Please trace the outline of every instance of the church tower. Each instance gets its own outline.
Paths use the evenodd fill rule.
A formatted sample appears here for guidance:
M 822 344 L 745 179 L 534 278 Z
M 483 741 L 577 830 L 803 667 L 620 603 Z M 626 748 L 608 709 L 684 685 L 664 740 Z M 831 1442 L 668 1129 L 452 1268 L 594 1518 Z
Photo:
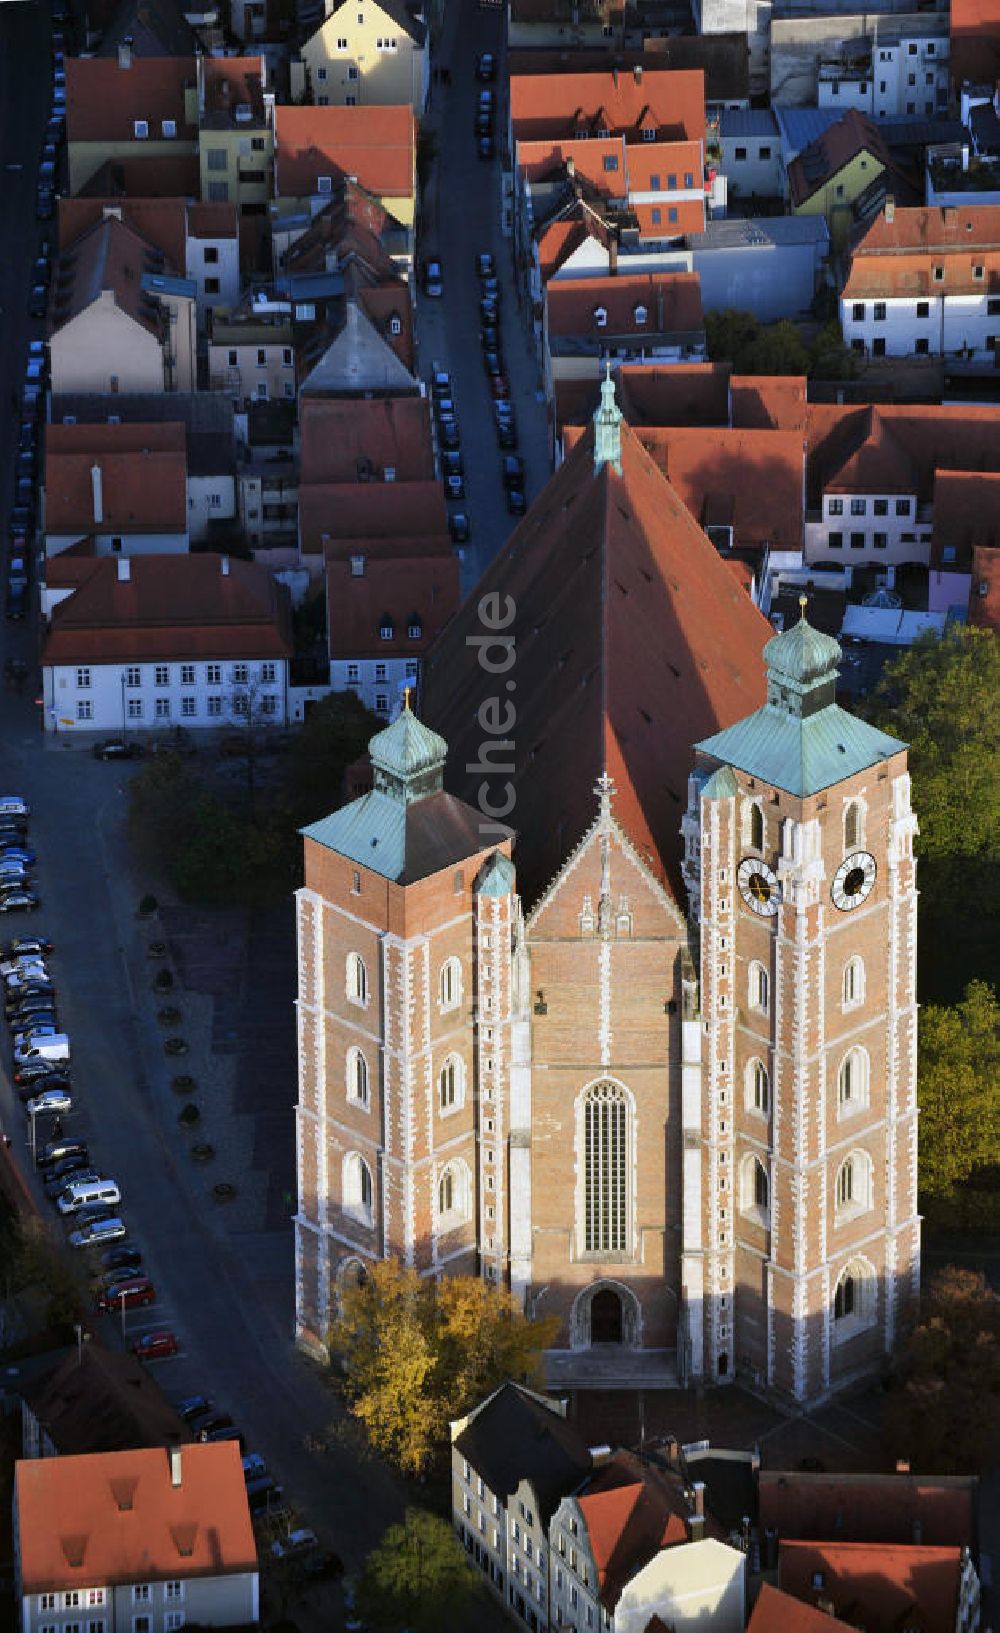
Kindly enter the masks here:
M 685 1169 L 683 1273 L 691 1372 L 709 1382 L 742 1373 L 801 1402 L 814 1402 L 892 1352 L 918 1293 L 921 1225 L 917 1213 L 915 820 L 904 745 L 839 708 L 834 701 L 840 647 L 801 620 L 766 645 L 767 699 L 762 709 L 698 744 L 684 829 L 684 871 L 699 941 L 702 1102 L 685 1121 L 685 1144 L 700 1147 L 701 1163 Z
M 374 790 L 305 829 L 305 885 L 297 894 L 299 1099 L 297 1104 L 296 1337 L 304 1347 L 323 1353 L 339 1286 L 375 1259 L 392 1256 L 430 1276 L 446 1270 L 506 1277 L 507 1215 L 504 1112 L 497 1086 L 508 1065 L 511 998 L 511 943 L 518 910 L 507 831 L 442 790 L 447 744 L 418 720 L 407 704 L 394 723 L 370 742 Z

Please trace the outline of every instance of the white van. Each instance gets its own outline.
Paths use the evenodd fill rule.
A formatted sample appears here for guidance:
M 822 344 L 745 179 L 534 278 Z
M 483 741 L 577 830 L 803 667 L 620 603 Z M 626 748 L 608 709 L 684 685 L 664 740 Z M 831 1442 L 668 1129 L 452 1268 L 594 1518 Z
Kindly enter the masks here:
M 70 1183 L 58 1198 L 57 1205 L 59 1212 L 64 1215 L 70 1215 L 86 1204 L 95 1203 L 114 1205 L 121 1201 L 121 1193 L 115 1181 L 100 1178 L 81 1182 Z
M 26 818 L 30 815 L 30 810 L 23 797 L 11 795 L 7 796 L 0 796 L 0 817 L 9 815 Z
M 45 1034 L 40 1032 L 32 1032 L 15 1044 L 14 1053 L 15 1064 L 19 1066 L 35 1061 L 68 1062 L 70 1058 L 70 1040 L 68 1035 L 64 1033 Z
M 85 1224 L 79 1229 L 71 1232 L 68 1238 L 69 1245 L 75 1248 L 83 1248 L 107 1244 L 126 1237 L 127 1229 L 123 1221 L 118 1217 Z

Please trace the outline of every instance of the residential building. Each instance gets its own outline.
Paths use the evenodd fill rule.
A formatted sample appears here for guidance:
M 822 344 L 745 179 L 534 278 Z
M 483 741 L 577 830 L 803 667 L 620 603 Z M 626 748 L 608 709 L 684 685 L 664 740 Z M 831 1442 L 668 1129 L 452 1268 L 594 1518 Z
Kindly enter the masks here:
M 365 480 L 351 482 L 309 481 L 300 473 L 299 508 L 299 547 L 302 564 L 313 574 L 321 571 L 326 547 L 344 540 L 365 539 L 390 545 L 396 537 L 425 537 L 429 542 L 447 533 L 447 513 L 442 485 L 438 479 L 397 480 L 389 483 Z
M 299 343 L 298 360 L 301 396 L 418 396 L 420 387 L 414 372 L 411 302 L 406 286 L 400 282 L 375 289 L 363 289 L 343 302 L 339 324 L 325 324 L 309 332 Z
M 727 180 L 727 195 L 731 198 L 780 197 L 784 191 L 784 174 L 777 121 L 770 109 L 740 109 L 732 111 L 724 111 L 719 118 L 720 163 Z
M 296 392 L 294 337 L 290 304 L 269 301 L 263 309 L 251 306 L 240 311 L 213 318 L 208 346 L 209 388 L 228 394 L 236 408 L 246 410 L 252 400 L 294 399 Z
M 304 1345 L 322 1347 L 338 1283 L 391 1253 L 431 1275 L 452 1255 L 560 1324 L 546 1363 L 550 1387 L 572 1387 L 600 1344 L 622 1380 L 670 1383 L 745 1376 L 803 1402 L 884 1364 L 909 1320 L 917 1290 L 914 829 L 904 745 L 842 711 L 834 701 L 841 648 L 804 620 L 777 636 L 621 413 L 607 378 L 596 415 L 424 662 L 421 708 L 438 733 L 405 714 L 372 744 L 376 791 L 308 829 L 299 919 L 299 1202 L 296 1220 L 297 1335 Z M 517 645 L 517 742 L 510 709 L 492 709 Z M 806 1100 L 820 1109 L 808 1142 L 793 1111 Z M 794 1044 L 807 1013 L 814 1031 L 807 1059 Z M 360 1092 L 380 1060 L 380 1099 Z M 517 810 L 517 873 L 505 818 Z
M 627 363 L 678 361 L 705 355 L 704 320 L 697 276 L 687 273 L 632 275 L 623 273 L 605 278 L 554 278 L 547 285 L 543 323 L 544 377 L 550 397 L 557 379 L 581 377 L 599 379 L 604 369 L 604 359 L 610 356 Z
M 346 178 L 351 178 L 377 199 L 389 216 L 411 231 L 415 223 L 416 197 L 416 122 L 411 105 L 391 106 L 325 107 L 277 105 L 274 112 L 276 218 L 305 214 L 303 226 L 337 194 Z
M 318 105 L 409 105 L 419 117 L 425 110 L 430 80 L 430 42 L 425 20 L 399 0 L 374 0 L 361 11 L 348 0 L 340 0 L 327 14 L 318 28 L 302 45 L 301 56 L 313 102 Z
M 57 233 L 60 250 L 67 251 L 96 223 L 114 217 L 128 226 L 171 266 L 195 284 L 199 320 L 213 308 L 231 309 L 240 303 L 240 283 L 238 213 L 236 204 L 201 204 L 185 198 L 102 198 L 89 196 L 57 199 Z
M 659 70 L 684 71 L 701 70 L 705 75 L 704 88 L 706 112 L 711 118 L 727 108 L 749 107 L 748 57 L 745 36 L 739 33 L 709 36 L 652 34 L 643 29 L 641 43 L 623 47 L 604 38 L 600 46 L 573 45 L 571 58 L 557 36 L 548 41 L 540 40 L 528 48 L 519 48 L 513 44 L 514 20 L 512 16 L 506 65 L 510 77 L 534 74 L 557 74 L 564 71 L 571 60 L 574 73 L 633 73 L 637 66 L 644 72 Z M 533 21 L 541 31 L 550 19 L 539 14 Z
M 366 284 L 375 285 L 407 274 L 409 263 L 405 253 L 404 233 L 375 196 L 348 178 L 338 183 L 331 197 L 312 218 L 307 229 L 296 237 L 282 257 L 281 265 L 289 275 L 329 272 L 333 263 L 347 278 L 352 272 Z
M 246 720 L 248 711 L 260 726 L 287 723 L 288 664 L 292 654 L 291 617 L 288 590 L 257 564 L 208 553 L 180 557 L 150 556 L 96 560 L 69 596 L 54 606 L 42 643 L 44 729 L 53 732 L 157 732 L 175 727 L 217 728 Z
M 842 330 L 846 344 L 870 356 L 956 355 L 993 366 L 1000 337 L 1000 205 L 963 204 L 911 209 L 898 207 L 890 199 L 854 248 L 840 304 Z
M 979 1480 L 973 1476 L 915 1476 L 905 1468 L 894 1474 L 824 1474 L 800 1471 L 761 1470 L 758 1477 L 758 1523 L 762 1535 L 772 1534 L 781 1541 L 833 1541 L 860 1544 L 882 1544 L 897 1547 L 923 1544 L 937 1548 L 969 1548 L 978 1552 Z
M 19 1398 L 21 1407 L 21 1455 L 25 1458 L 42 1458 L 128 1450 L 156 1446 L 167 1447 L 194 1438 L 145 1368 L 132 1356 L 91 1344 L 16 1363 L 5 1379 L 5 1392 Z
M 263 551 L 282 553 L 281 565 L 294 565 L 298 556 L 298 502 L 299 478 L 297 462 L 289 456 L 274 456 L 241 461 L 238 480 L 238 504 L 240 520 L 248 542 L 256 557 Z M 268 557 L 272 565 L 278 565 L 273 555 Z
M 591 1470 L 595 1456 L 566 1417 L 566 1404 L 508 1381 L 466 1416 L 451 1423 L 452 1517 L 456 1532 L 496 1596 L 532 1627 L 549 1627 L 549 1523 L 562 1495 L 575 1489 Z
M 1000 472 L 939 470 L 935 474 L 932 500 L 934 521 L 928 579 L 928 610 L 960 618 L 968 608 L 969 622 L 979 622 L 977 611 L 989 593 L 988 575 L 982 571 L 983 564 L 1000 543 Z
M 238 1447 L 232 1442 L 142 1449 L 22 1461 L 15 1465 L 13 1513 L 15 1586 L 19 1622 L 25 1633 L 87 1625 L 94 1630 L 129 1626 L 136 1633 L 169 1633 L 186 1625 L 243 1626 L 257 1622 L 259 1610 L 258 1560 Z
M 300 547 L 304 563 L 319 570 L 325 545 L 333 538 L 443 536 L 447 530 L 442 489 L 437 481 L 428 401 L 423 397 L 310 396 L 301 401 L 300 503 Z M 411 510 L 414 488 L 433 490 L 426 501 Z M 349 506 L 350 491 L 357 491 L 358 505 Z M 368 519 L 359 515 L 369 502 L 372 508 Z M 392 489 L 390 498 L 380 497 L 380 489 Z M 396 489 L 407 490 L 407 498 L 396 497 Z
M 405 689 L 418 692 L 423 659 L 460 604 L 460 565 L 447 532 L 436 539 L 421 536 L 397 538 L 373 548 L 371 540 L 339 541 L 325 549 L 327 632 L 331 687 L 336 691 L 353 690 L 373 713 L 391 721 L 402 707 Z
M 46 555 L 53 556 L 83 543 L 93 556 L 187 553 L 189 542 L 185 433 L 183 424 L 131 424 L 105 425 L 51 425 L 47 427 L 44 474 L 44 530 Z
M 852 1624 L 845 1623 L 831 1613 L 828 1609 L 806 1604 L 765 1581 L 762 1585 L 747 1624 L 746 1633 L 851 1633 Z
M 198 150 L 198 100 L 195 57 L 138 57 L 124 40 L 114 58 L 70 56 L 66 63 L 66 135 L 70 194 L 78 194 L 105 164 L 158 158 L 169 162 L 196 157 Z
M 94 54 L 101 57 L 116 57 L 119 47 L 127 44 L 137 58 L 194 56 L 197 51 L 210 48 L 185 16 L 179 0 L 118 0 L 106 7 L 97 6 L 89 20 L 92 28 L 101 32 Z M 210 5 L 205 7 L 199 20 L 203 27 L 214 8 Z
M 782 1542 L 778 1552 L 778 1587 L 803 1602 L 861 1622 L 867 1633 L 895 1633 L 903 1626 L 917 1626 L 929 1633 L 977 1633 L 980 1626 L 980 1583 L 968 1548 L 919 1545 L 899 1546 L 830 1542 Z
M 853 221 L 870 219 L 882 205 L 887 191 L 892 189 L 894 175 L 887 178 L 890 162 L 887 148 L 875 125 L 865 116 L 852 110 L 830 127 L 791 162 L 787 170 L 789 195 L 792 212 L 798 214 L 824 215 L 835 244 L 843 243 Z
M 806 13 L 789 6 L 776 7 L 770 26 L 770 99 L 784 108 L 822 108 L 842 115 L 851 108 L 874 119 L 929 118 L 948 106 L 949 45 L 947 7 L 908 8 L 903 0 L 898 5 L 866 11 L 852 6 L 825 5 L 819 13 Z
M 60 256 L 51 308 L 50 360 L 52 393 L 190 392 L 195 388 L 197 348 L 197 288 L 193 281 L 177 276 L 166 265 L 164 256 L 115 216 L 101 219 Z
M 201 199 L 209 204 L 237 203 L 244 215 L 264 215 L 271 195 L 274 145 L 273 124 L 274 94 L 267 89 L 265 57 L 197 57 Z

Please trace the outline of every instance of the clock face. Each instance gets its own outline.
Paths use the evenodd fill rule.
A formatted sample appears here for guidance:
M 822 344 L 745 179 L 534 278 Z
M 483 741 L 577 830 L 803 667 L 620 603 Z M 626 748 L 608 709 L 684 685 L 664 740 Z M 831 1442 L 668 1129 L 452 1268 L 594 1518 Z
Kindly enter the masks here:
M 776 875 L 768 865 L 757 857 L 746 857 L 739 865 L 737 877 L 741 894 L 747 906 L 759 916 L 771 916 L 778 911 L 779 895 Z
M 876 861 L 870 853 L 859 851 L 853 853 L 842 862 L 833 879 L 831 890 L 832 899 L 836 907 L 842 911 L 850 911 L 863 904 L 869 896 L 874 886 L 877 873 Z

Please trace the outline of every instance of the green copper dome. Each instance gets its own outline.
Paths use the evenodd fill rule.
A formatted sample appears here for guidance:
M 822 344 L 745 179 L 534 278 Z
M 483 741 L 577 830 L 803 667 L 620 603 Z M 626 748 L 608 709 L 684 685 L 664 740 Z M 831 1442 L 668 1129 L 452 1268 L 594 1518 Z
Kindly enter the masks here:
M 391 725 L 370 740 L 369 753 L 373 769 L 375 787 L 406 801 L 421 797 L 443 786 L 443 770 L 447 755 L 447 745 L 444 739 L 424 725 L 411 711 L 407 694 L 404 707 Z
M 822 679 L 835 678 L 842 656 L 840 645 L 833 637 L 824 634 L 809 624 L 805 616 L 803 597 L 801 618 L 794 626 L 769 640 L 764 649 L 764 660 L 770 674 L 804 687 Z

